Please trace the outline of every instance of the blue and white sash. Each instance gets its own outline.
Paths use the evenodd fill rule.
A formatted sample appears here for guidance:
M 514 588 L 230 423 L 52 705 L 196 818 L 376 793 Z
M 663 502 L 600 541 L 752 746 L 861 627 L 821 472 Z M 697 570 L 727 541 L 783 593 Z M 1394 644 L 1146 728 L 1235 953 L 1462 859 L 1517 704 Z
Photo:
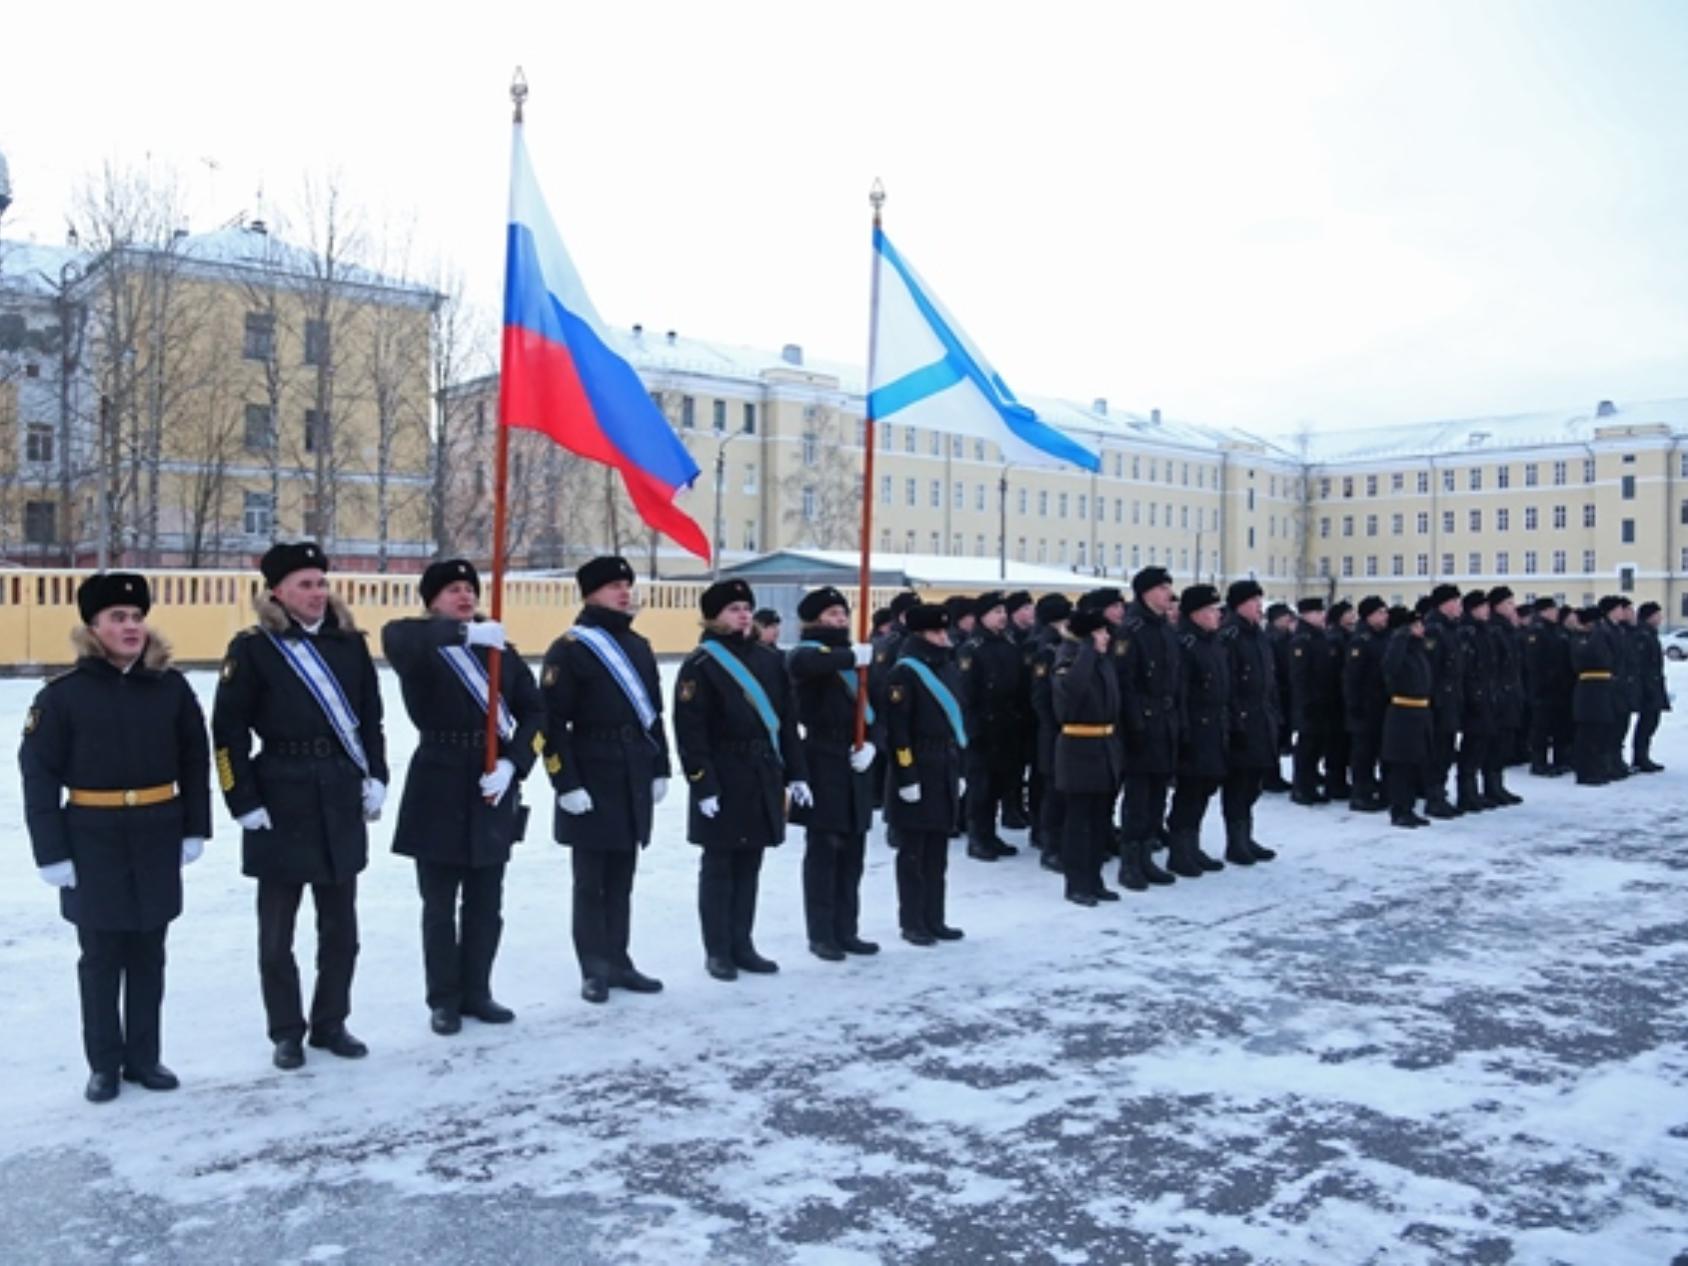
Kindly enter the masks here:
M 960 707 L 952 692 L 926 664 L 911 656 L 898 662 L 914 672 L 946 715 L 953 732 L 955 740 L 960 748 L 965 749 L 968 745 L 965 725 Z
M 699 649 L 716 661 L 740 687 L 765 726 L 775 759 L 784 764 L 780 743 L 780 720 L 762 685 L 738 657 L 718 642 L 705 641 L 700 643 Z
M 602 629 L 588 625 L 575 625 L 572 631 L 575 638 L 584 644 L 599 660 L 626 697 L 645 731 L 649 732 L 658 719 L 658 711 L 650 697 L 643 680 L 623 649 L 610 634 Z
M 448 646 L 439 647 L 441 655 L 468 691 L 483 716 L 488 706 L 489 677 L 484 666 L 466 646 Z M 501 739 L 508 743 L 515 737 L 516 724 L 501 693 L 498 699 L 498 731 Z
M 842 681 L 854 705 L 858 688 L 858 678 L 855 670 L 839 670 L 837 675 Z M 796 647 L 826 650 L 833 649 L 820 642 L 805 640 L 797 642 Z M 865 719 L 871 725 L 875 719 L 875 713 L 870 701 L 865 707 Z
M 348 756 L 367 779 L 370 775 L 370 766 L 361 740 L 359 721 L 350 704 L 339 681 L 308 638 L 283 639 L 266 630 L 266 635 L 283 659 L 299 678 L 322 710 Z

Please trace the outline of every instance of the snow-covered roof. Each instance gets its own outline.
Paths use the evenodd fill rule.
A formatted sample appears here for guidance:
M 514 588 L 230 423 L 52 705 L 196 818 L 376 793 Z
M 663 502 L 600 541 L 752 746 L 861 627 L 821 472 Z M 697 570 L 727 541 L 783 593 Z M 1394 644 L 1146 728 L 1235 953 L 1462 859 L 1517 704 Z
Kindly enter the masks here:
M 1068 590 L 1090 587 L 1098 583 L 1091 573 L 1008 561 L 1005 577 L 1000 559 L 915 553 L 894 553 L 875 550 L 870 558 L 875 584 L 904 583 L 909 585 L 974 587 L 983 590 L 1008 586 Z M 817 550 L 786 548 L 721 570 L 725 573 L 750 577 L 802 572 L 815 577 L 838 570 L 855 576 L 861 559 L 855 550 Z
M 49 296 L 55 293 L 67 263 L 83 263 L 87 253 L 75 247 L 9 241 L 0 241 L 0 291 L 9 290 L 35 295 Z
M 1313 434 L 1309 440 L 1305 459 L 1312 464 L 1358 463 L 1580 444 L 1595 441 L 1597 430 L 1627 427 L 1663 427 L 1672 435 L 1688 433 L 1688 397 L 1647 402 L 1621 403 L 1489 417 L 1472 418 Z M 1274 442 L 1294 452 L 1299 441 L 1281 438 Z

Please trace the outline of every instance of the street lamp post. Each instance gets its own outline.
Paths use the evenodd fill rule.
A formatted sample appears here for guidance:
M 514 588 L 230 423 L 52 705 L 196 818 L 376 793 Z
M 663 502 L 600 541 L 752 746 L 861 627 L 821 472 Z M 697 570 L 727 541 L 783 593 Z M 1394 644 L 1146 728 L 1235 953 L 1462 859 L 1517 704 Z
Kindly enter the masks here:
M 724 545 L 723 497 L 725 479 L 725 451 L 730 442 L 750 432 L 742 429 L 725 435 L 718 441 L 714 470 L 715 478 L 714 501 L 713 546 L 711 553 L 711 579 L 719 579 L 720 558 Z

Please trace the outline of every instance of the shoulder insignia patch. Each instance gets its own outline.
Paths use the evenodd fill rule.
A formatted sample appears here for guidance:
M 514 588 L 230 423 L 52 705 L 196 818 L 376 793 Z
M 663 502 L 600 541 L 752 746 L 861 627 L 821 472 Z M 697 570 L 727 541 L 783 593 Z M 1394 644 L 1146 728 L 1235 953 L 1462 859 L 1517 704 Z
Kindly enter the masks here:
M 897 762 L 900 767 L 906 768 L 911 767 L 914 763 L 914 756 L 911 748 L 898 748 L 895 753 Z
M 679 684 L 678 698 L 681 703 L 689 702 L 696 696 L 697 682 L 696 678 L 682 678 Z
M 232 657 L 228 657 L 223 661 L 220 672 L 220 680 L 224 682 L 230 681 L 234 675 L 236 670 L 236 660 Z
M 36 708 L 32 707 L 27 710 L 24 727 L 24 734 L 27 735 L 34 732 L 39 723 L 40 717 L 40 710 Z
M 559 666 L 555 664 L 549 664 L 545 666 L 542 678 L 542 687 L 547 688 L 554 686 L 559 676 Z
M 905 692 L 902 686 L 899 684 L 890 686 L 889 695 L 889 701 L 893 704 L 901 704 L 905 697 Z

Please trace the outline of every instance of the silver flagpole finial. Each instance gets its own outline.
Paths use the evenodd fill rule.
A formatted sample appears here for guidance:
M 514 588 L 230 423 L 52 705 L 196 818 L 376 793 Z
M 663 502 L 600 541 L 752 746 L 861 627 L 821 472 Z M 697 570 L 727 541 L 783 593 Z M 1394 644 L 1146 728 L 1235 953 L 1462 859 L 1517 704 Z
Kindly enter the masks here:
M 523 109 L 529 90 L 523 69 L 519 65 L 515 70 L 510 87 L 510 95 L 514 108 L 514 121 L 520 124 L 523 120 Z
M 869 200 L 876 214 L 880 211 L 887 197 L 883 184 L 877 177 L 870 191 Z

